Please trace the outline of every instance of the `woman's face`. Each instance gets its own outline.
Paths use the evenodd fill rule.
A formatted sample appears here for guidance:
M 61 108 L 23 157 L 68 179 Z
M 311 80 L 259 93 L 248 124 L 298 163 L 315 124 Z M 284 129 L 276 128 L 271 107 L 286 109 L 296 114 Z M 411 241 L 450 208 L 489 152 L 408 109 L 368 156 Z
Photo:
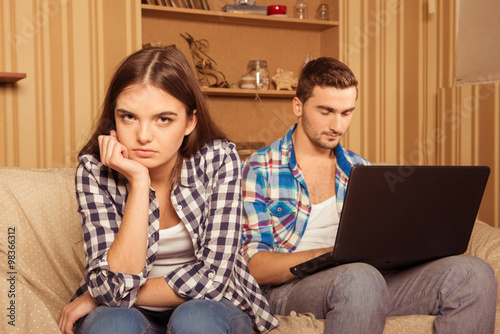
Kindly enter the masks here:
M 166 168 L 172 168 L 177 158 L 178 152 L 185 136 L 190 134 L 195 128 L 197 121 L 196 115 L 188 118 L 183 103 L 159 88 L 153 86 L 141 84 L 134 84 L 124 89 L 117 98 L 115 112 L 116 129 L 119 142 L 127 148 L 128 158 L 139 162 L 151 170 Z

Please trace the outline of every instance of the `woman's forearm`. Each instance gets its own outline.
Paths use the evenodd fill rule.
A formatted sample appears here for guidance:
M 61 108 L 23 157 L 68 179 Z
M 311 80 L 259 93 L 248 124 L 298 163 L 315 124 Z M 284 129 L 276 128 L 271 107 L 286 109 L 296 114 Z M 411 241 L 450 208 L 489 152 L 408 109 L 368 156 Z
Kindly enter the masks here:
M 130 274 L 139 274 L 143 269 L 146 263 L 147 243 L 148 216 L 149 212 L 149 182 L 136 183 L 131 184 L 121 224 L 118 232 L 109 250 L 107 260 L 112 271 Z
M 185 300 L 176 294 L 173 290 L 167 283 L 163 277 L 156 277 L 148 280 L 140 289 L 137 298 L 136 305 L 141 306 L 171 307 L 176 307 L 183 303 Z

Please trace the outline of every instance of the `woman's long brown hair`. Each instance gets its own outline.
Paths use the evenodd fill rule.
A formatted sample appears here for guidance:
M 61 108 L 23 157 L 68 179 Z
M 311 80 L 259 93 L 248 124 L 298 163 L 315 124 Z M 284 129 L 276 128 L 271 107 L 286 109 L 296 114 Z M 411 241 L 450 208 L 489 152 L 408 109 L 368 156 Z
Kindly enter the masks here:
M 215 139 L 222 139 L 227 138 L 222 130 L 215 124 L 210 116 L 205 96 L 202 92 L 192 69 L 184 55 L 174 47 L 165 48 L 151 48 L 139 50 L 128 57 L 120 64 L 111 81 L 102 106 L 101 112 L 94 125 L 90 138 L 80 151 L 78 155 L 91 154 L 99 157 L 98 135 L 109 135 L 110 131 L 116 129 L 114 114 L 117 97 L 126 88 L 134 84 L 148 84 L 163 90 L 180 101 L 184 104 L 189 119 L 196 109 L 197 125 L 193 132 L 185 137 L 179 152 L 182 157 L 191 157 L 205 144 Z

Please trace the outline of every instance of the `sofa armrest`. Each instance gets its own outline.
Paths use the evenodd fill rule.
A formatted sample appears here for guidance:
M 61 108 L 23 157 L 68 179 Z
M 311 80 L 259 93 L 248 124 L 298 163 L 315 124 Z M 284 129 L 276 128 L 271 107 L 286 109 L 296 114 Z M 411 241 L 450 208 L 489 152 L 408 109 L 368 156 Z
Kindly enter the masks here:
M 484 260 L 491 266 L 494 271 L 497 281 L 500 281 L 500 229 L 489 225 L 481 221 L 477 220 L 474 227 L 465 255 L 475 256 Z M 500 288 L 497 300 L 497 310 L 499 309 L 500 303 Z
M 496 274 L 500 274 L 500 229 L 491 226 L 481 221 L 477 220 L 474 227 L 465 255 L 475 256 L 487 261 L 494 270 Z

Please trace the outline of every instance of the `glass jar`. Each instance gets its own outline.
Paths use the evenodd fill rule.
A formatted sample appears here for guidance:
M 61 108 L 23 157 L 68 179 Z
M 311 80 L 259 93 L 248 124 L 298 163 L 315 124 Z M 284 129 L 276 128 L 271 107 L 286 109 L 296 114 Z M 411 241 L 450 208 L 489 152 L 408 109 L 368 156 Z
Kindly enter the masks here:
M 317 7 L 316 18 L 318 20 L 329 20 L 329 9 L 327 4 L 323 3 L 322 3 Z
M 255 81 L 256 83 L 257 89 L 265 90 L 269 90 L 269 73 L 267 67 L 267 61 L 263 60 L 250 60 L 247 66 L 247 75 L 255 77 Z
M 307 3 L 302 0 L 298 0 L 294 6 L 294 17 L 300 19 L 307 19 L 308 17 L 308 10 Z
M 255 6 L 256 2 L 256 0 L 237 0 L 236 3 L 238 5 L 244 5 Z

